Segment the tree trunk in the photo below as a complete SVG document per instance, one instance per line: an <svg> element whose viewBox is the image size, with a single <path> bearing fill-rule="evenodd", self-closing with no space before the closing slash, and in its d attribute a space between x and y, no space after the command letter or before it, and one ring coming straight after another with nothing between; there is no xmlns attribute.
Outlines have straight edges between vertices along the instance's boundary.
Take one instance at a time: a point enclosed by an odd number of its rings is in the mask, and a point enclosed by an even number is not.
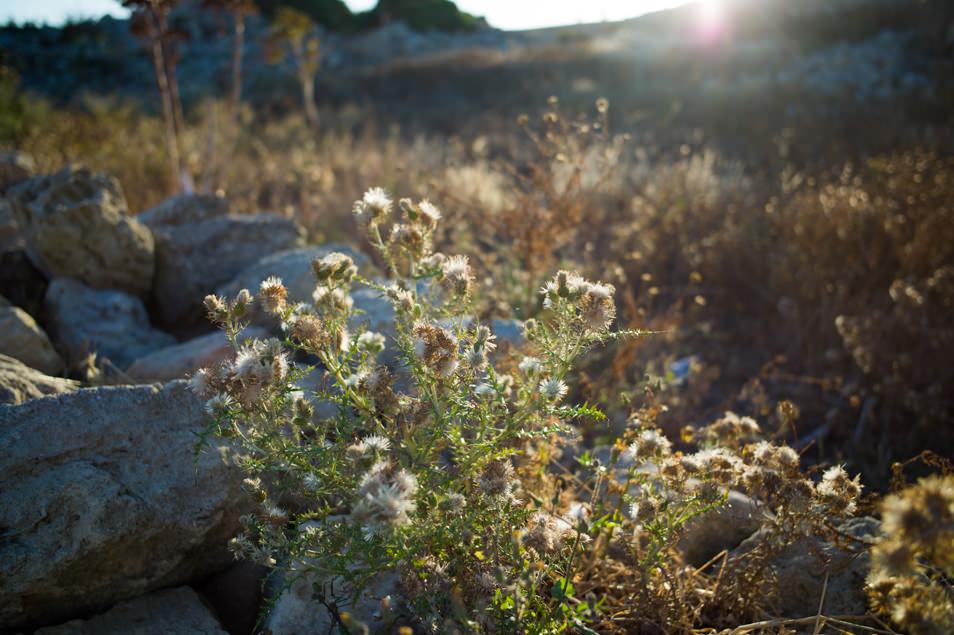
<svg viewBox="0 0 954 635"><path fill-rule="evenodd" d="M178 192L179 188L181 169L181 161L178 138L174 118L172 100L165 68L163 47L161 41L161 32L156 15L151 12L145 17L148 21L149 35L152 42L151 49L158 90L159 90L166 133L167 148L170 164L172 186L173 192Z"/></svg>
<svg viewBox="0 0 954 635"><path fill-rule="evenodd" d="M198 191L206 193L214 192L219 189L220 183L217 140L218 134L219 120L217 103L210 100L207 107L208 134L206 148L206 154Z"/></svg>
<svg viewBox="0 0 954 635"><path fill-rule="evenodd" d="M301 36L291 43L291 52L297 73L302 92L302 99L307 123L311 128L316 128L318 124L318 114L314 94L314 74L308 61L308 54L305 39Z"/></svg>
<svg viewBox="0 0 954 635"><path fill-rule="evenodd" d="M238 111L241 103L242 83L242 68L245 30L245 13L241 10L233 11L234 28L232 67L232 82L229 106L230 110L230 122L233 128L237 126Z"/></svg>
<svg viewBox="0 0 954 635"><path fill-rule="evenodd" d="M314 75L308 71L305 64L299 64L299 77L302 89L305 114L309 126L317 129L318 123L318 113L315 101L314 88Z"/></svg>
<svg viewBox="0 0 954 635"><path fill-rule="evenodd" d="M177 141L180 148L184 131L184 117L176 74L176 61L170 53L163 47L163 55L172 107L173 119ZM181 189L190 192L194 189L191 176L185 166L180 163L180 171L177 176ZM164 36L168 31L167 13L164 9L158 13L159 19L160 33Z"/></svg>

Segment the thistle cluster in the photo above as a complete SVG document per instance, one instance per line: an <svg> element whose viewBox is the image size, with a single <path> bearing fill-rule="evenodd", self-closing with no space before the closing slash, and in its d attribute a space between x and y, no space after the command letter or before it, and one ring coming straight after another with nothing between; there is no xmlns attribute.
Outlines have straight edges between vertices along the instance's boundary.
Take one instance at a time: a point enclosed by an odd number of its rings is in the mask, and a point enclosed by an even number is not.
<svg viewBox="0 0 954 635"><path fill-rule="evenodd" d="M386 459L374 464L361 479L358 491L358 499L351 511L351 518L370 535L384 528L401 526L410 522L410 516L416 509L415 497L418 487L417 479L405 469L400 469ZM390 449L390 443L385 437L370 437L362 442L360 447L363 452L374 446L382 454ZM368 442L375 440L374 445Z"/></svg>
<svg viewBox="0 0 954 635"><path fill-rule="evenodd" d="M214 368L201 369L192 376L190 384L194 392L208 399L206 406L207 411L214 416L228 411L231 404L237 403L247 407L252 407L262 399L269 391L281 388L287 378L289 370L288 354L284 349L281 342L273 338L266 340L252 340L239 345L233 360L221 364Z"/></svg>
<svg viewBox="0 0 954 635"><path fill-rule="evenodd" d="M612 285L599 282L591 282L572 272L560 271L554 278L546 283L541 290L544 297L544 308L553 308L562 302L575 308L580 326L590 332L597 333L606 330L615 319L616 311L614 297L615 289Z"/></svg>
<svg viewBox="0 0 954 635"><path fill-rule="evenodd" d="M348 598L335 598L335 579L346 579L355 590L379 571L398 570L404 583L403 606L418 622L467 631L563 629L583 618L567 615L567 597L548 593L555 581L572 577L573 555L587 542L584 528L545 500L524 475L541 471L539 448L553 443L576 419L602 417L594 407L569 405L567 376L577 358L594 345L620 335L609 330L615 313L613 288L563 271L542 291L543 315L525 325L527 347L516 361L502 357L493 331L468 315L477 289L467 257L435 253L432 239L442 214L431 202L402 199L396 207L386 191L374 187L354 204L354 215L387 269L387 281L366 280L349 256L335 252L313 262L315 285L311 303L292 303L281 280L272 276L261 283L256 297L244 290L231 300L211 296L205 300L210 319L227 333L235 358L194 374L192 387L207 400L214 433L234 438L241 451L249 488L261 508L243 519L244 533L232 543L237 554L304 575L314 575L323 597L347 605ZM351 295L356 284L377 292L393 306L395 320L380 333L367 330ZM253 302L280 322L281 338L241 340ZM498 371L503 362L512 373Z"/></svg>
<svg viewBox="0 0 954 635"><path fill-rule="evenodd" d="M614 545L629 552L646 595L640 602L660 602L674 612L683 609L668 605L667 592L651 600L654 590L673 583L678 577L680 558L678 544L697 518L724 506L732 491L747 495L761 510L758 558L745 555L729 558L722 573L727 581L755 579L767 553L775 552L807 535L828 535L829 530L854 513L861 490L858 477L851 478L841 466L832 466L816 480L801 470L799 454L789 446L760 439L762 430L754 419L727 413L691 437L697 445L680 451L656 424L659 409L645 408L631 417L628 431L615 443L607 466L597 466L597 487L604 478L606 495L597 498L593 516L609 519L593 537L596 547ZM717 599L700 597L698 607L707 605ZM686 588L677 593L691 595L697 591ZM590 560L607 557L606 553L592 555ZM595 465L587 458L583 465ZM685 583L699 585L699 579Z"/></svg>
<svg viewBox="0 0 954 635"><path fill-rule="evenodd" d="M884 534L872 551L872 564L866 587L873 609L888 616L907 633L930 635L954 632L954 485L954 475L938 475L922 479L916 484L885 498L882 504L882 527Z"/></svg>

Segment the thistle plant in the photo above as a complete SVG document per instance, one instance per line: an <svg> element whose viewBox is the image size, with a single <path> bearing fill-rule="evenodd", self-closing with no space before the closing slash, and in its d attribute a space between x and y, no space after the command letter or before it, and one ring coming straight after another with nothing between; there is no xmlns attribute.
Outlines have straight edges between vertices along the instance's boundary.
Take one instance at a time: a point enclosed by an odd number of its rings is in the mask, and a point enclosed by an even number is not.
<svg viewBox="0 0 954 635"><path fill-rule="evenodd" d="M567 403L567 378L575 361L590 348L624 334L609 331L615 315L614 288L562 270L541 289L544 311L524 324L523 334L532 355L510 360L498 354L495 334L469 314L478 289L466 257L435 253L431 240L442 214L431 202L403 199L395 206L387 192L375 187L354 204L354 216L388 268L389 281L377 282L361 277L349 256L335 252L313 263L316 284L312 304L291 304L279 278L265 279L255 297L245 289L234 298L206 297L208 317L224 331L235 350L235 359L195 373L191 385L204 398L213 421L209 432L235 440L248 487L261 504L257 512L243 518L244 532L231 542L237 554L285 571L285 585L307 579L312 596L331 611L338 625L361 629L345 612L367 584L384 570L399 574L409 620L438 631L555 632L584 624L588 607L572 599L573 567L588 539L579 513L562 510L532 485L548 452L539 451L570 432L575 419L603 417L595 407ZM393 330L386 334L366 330L350 296L355 285L377 290L394 308ZM282 338L239 340L253 301L282 322ZM318 415L318 403L334 407L331 416Z"/></svg>
<svg viewBox="0 0 954 635"><path fill-rule="evenodd" d="M873 609L888 616L907 633L933 635L954 632L954 477L950 473L923 478L918 483L883 499L882 510L884 536L872 550L872 565L867 587Z"/></svg>
<svg viewBox="0 0 954 635"><path fill-rule="evenodd" d="M801 470L799 453L787 445L761 440L763 432L756 420L729 412L701 430L684 430L682 440L688 451L679 451L657 426L658 407L646 407L633 414L623 435L615 442L604 465L585 453L579 461L592 472L592 521L587 524L592 539L582 558L589 574L579 586L584 593L616 588L604 597L604 612L614 615L612 620L601 619L594 628L600 632L641 632L643 628L664 628L668 632L689 632L701 626L738 624L739 617L760 615L771 608L774 597L769 563L780 551L806 537L836 538L839 524L854 514L861 491L858 477L850 478L842 466L829 467L817 481ZM744 549L732 554L724 552L698 568L689 566L680 549L680 541L691 534L693 526L724 505L732 490L747 495L757 510L756 519L760 528Z"/></svg>

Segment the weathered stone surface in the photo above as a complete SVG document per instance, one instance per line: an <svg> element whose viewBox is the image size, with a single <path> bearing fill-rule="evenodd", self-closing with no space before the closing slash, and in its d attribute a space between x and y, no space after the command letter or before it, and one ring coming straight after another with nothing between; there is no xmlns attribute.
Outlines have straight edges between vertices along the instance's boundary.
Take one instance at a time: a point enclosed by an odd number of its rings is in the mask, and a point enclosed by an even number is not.
<svg viewBox="0 0 954 635"><path fill-rule="evenodd" d="M204 296L230 280L244 269L267 255L301 245L304 231L292 220L270 213L247 215L222 215L219 203L205 207L181 203L178 207L171 204L168 208L148 211L139 217L153 230L156 242L156 264L155 293L163 320L170 323L183 320L196 320Z"/></svg>
<svg viewBox="0 0 954 635"><path fill-rule="evenodd" d="M12 151L8 152L0 153L0 192L4 191L10 187L29 178L35 174L36 168L33 158L21 152Z"/></svg>
<svg viewBox="0 0 954 635"><path fill-rule="evenodd" d="M685 529L677 545L691 565L699 567L724 550L731 551L760 528L763 512L751 498L735 490L730 490L725 506L710 511L692 520Z"/></svg>
<svg viewBox="0 0 954 635"><path fill-rule="evenodd" d="M197 594L190 587L179 587L152 593L136 599L121 603L104 613L87 620L75 620L56 626L37 630L34 635L228 635Z"/></svg>
<svg viewBox="0 0 954 635"><path fill-rule="evenodd" d="M158 205L139 214L137 218L150 227L180 225L198 222L212 218L226 216L229 211L228 201L223 197L204 194L181 194L170 197Z"/></svg>
<svg viewBox="0 0 954 635"><path fill-rule="evenodd" d="M265 621L265 626L274 635L298 635L304 633L323 633L332 632L335 621L328 609L312 595L316 578L312 573L301 576L279 596ZM348 612L354 620L365 625L370 633L391 633L396 631L395 623L399 617L395 610L383 612L380 600L389 595L396 610L400 602L400 587L398 575L393 572L383 572L372 580L369 586L352 602L352 592L342 580L337 579L331 584L324 584L330 604L336 604L339 611Z"/></svg>
<svg viewBox="0 0 954 635"><path fill-rule="evenodd" d="M85 612L99 611L119 602L159 588L182 583L227 567L233 560L225 545L239 528L238 517L252 507L241 486L242 473L232 465L228 447L216 445L195 456L196 435L207 425L202 404L181 380L164 385L92 388L34 400L18 406L0 406L0 527L5 528L0 546L0 569L4 574L0 590L0 623L16 628L53 624Z"/></svg>
<svg viewBox="0 0 954 635"><path fill-rule="evenodd" d="M177 340L172 336L151 327L145 307L139 298L119 291L92 289L73 279L67 278L57 278L50 283L45 300L45 305L50 333L60 349L66 356L74 361L85 352L96 352L98 356L107 358L120 368L124 368L136 360L158 349L174 345Z"/></svg>
<svg viewBox="0 0 954 635"><path fill-rule="evenodd" d="M54 349L46 334L29 314L20 308L12 305L0 295L0 353L17 359L31 367L50 375L60 374L64 368L63 360Z"/></svg>
<svg viewBox="0 0 954 635"><path fill-rule="evenodd" d="M350 294L354 302L353 309L362 312L353 319L355 323L362 324L369 330L379 332L390 338L394 336L394 311L390 301L380 292L375 289L364 287L358 287ZM498 345L520 346L524 342L521 322L517 320L509 320L493 319L488 324L495 335ZM470 318L465 318L465 325L469 324ZM386 284L387 280L378 280L379 283ZM419 288L419 293L424 290L423 284Z"/></svg>
<svg viewBox="0 0 954 635"><path fill-rule="evenodd" d="M357 287L351 294L354 303L353 308L360 313L355 319L356 323L363 324L368 330L379 332L386 335L390 340L394 335L394 320L395 314L391 302L379 291L365 287Z"/></svg>
<svg viewBox="0 0 954 635"><path fill-rule="evenodd" d="M200 368L211 366L231 357L233 352L224 332L215 332L178 344L157 350L134 362L126 371L128 376L138 382L166 381L183 378ZM263 329L256 327L248 327L242 332L240 339L268 337L268 333Z"/></svg>
<svg viewBox="0 0 954 635"><path fill-rule="evenodd" d="M118 182L110 176L93 174L88 169L67 167L56 174L36 177L14 186L8 192L16 221L25 232L30 256L34 263L50 277L65 276L74 277L94 287L119 289L138 294L145 294L151 287L154 269L154 244L152 235L148 228L128 214L126 202Z"/></svg>
<svg viewBox="0 0 954 635"><path fill-rule="evenodd" d="M334 252L340 252L349 255L360 268L369 260L364 255L352 248L342 244L328 244L287 250L268 255L245 269L229 282L219 287L216 293L226 298L231 298L244 288L255 294L263 280L271 276L280 277L288 290L288 302L293 303L303 302L311 303L316 284L311 262ZM262 313L257 306L253 305L251 318L257 323L271 327L275 326L274 319Z"/></svg>
<svg viewBox="0 0 954 635"><path fill-rule="evenodd" d="M78 388L78 383L70 380L48 376L24 364L16 359L0 354L0 404L19 404L46 395L68 392Z"/></svg>
<svg viewBox="0 0 954 635"><path fill-rule="evenodd" d="M848 538L840 546L815 537L803 537L772 558L770 564L778 582L773 594L781 616L795 618L816 615L824 592L823 615L864 615L867 609L867 599L864 588L870 561L868 553ZM870 542L878 536L880 523L871 517L860 517L848 521L838 528L842 533ZM761 530L743 542L734 553L734 558L754 548L764 537ZM829 581L825 589L826 574Z"/></svg>
<svg viewBox="0 0 954 635"><path fill-rule="evenodd" d="M25 246L25 242L19 225L14 214L12 204L5 198L0 198L0 252L4 252L19 249Z"/></svg>

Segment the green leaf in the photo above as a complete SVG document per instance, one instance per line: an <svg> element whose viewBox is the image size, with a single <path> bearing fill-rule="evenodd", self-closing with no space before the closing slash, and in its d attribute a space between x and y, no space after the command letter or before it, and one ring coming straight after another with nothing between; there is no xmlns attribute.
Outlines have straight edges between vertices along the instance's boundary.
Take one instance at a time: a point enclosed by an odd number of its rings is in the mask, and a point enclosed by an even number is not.
<svg viewBox="0 0 954 635"><path fill-rule="evenodd" d="M562 577L556 580L551 589L552 596L557 599L563 601L572 598L575 591L573 584L569 581Z"/></svg>

